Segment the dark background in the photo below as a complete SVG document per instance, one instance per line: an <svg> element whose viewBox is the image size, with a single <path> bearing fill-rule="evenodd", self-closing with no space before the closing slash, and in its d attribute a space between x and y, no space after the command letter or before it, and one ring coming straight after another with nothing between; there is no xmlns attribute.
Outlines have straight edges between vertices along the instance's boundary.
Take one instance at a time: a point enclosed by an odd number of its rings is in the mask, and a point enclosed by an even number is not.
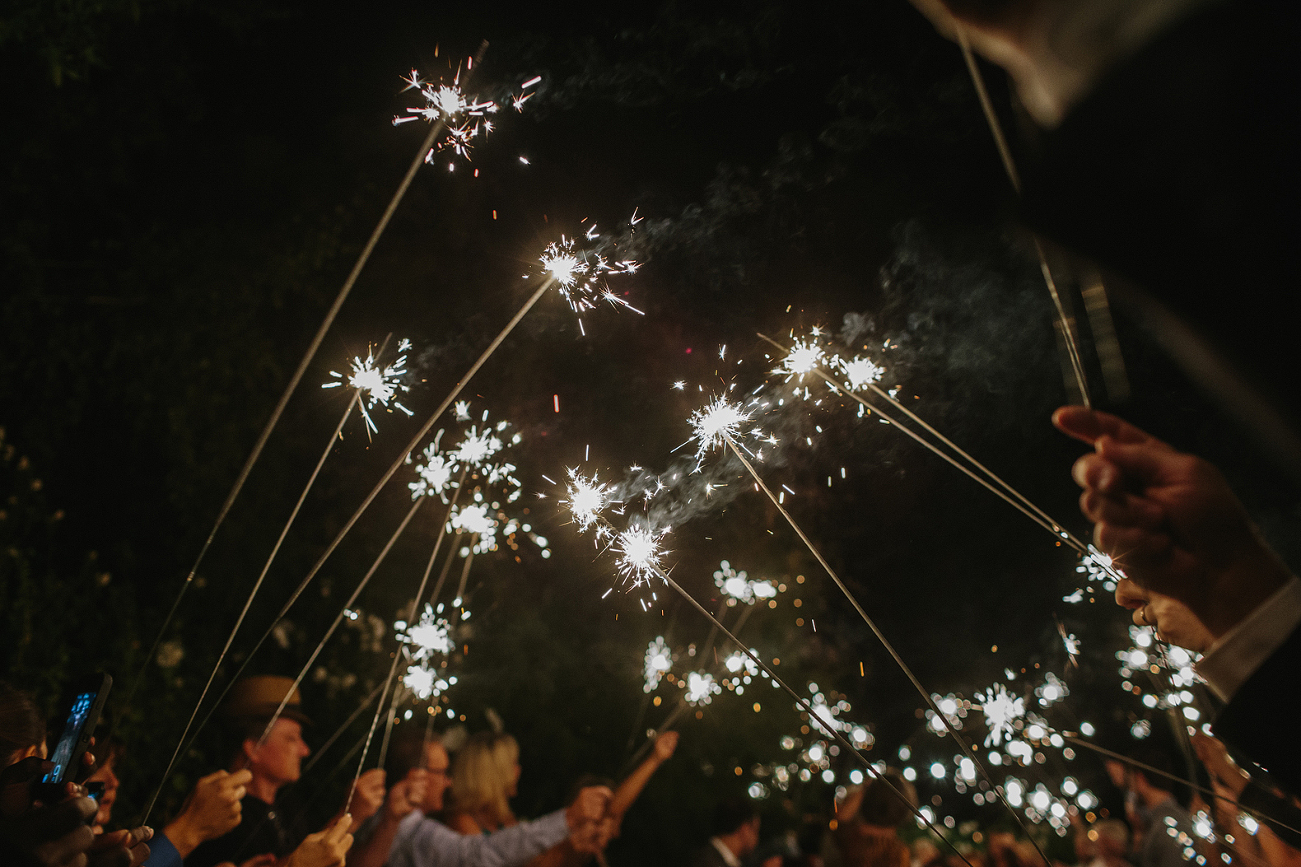
<svg viewBox="0 0 1301 867"><path fill-rule="evenodd" d="M523 6L372 3L343 11L305 3L9 2L0 30L4 87L0 381L5 491L0 599L6 676L35 691L51 712L66 681L89 667L113 670L124 699L237 472L426 130L389 121L413 102L399 80L413 67L434 78L489 40L476 82L503 89L542 74L536 97L448 172L445 159L421 171L293 400L166 634L170 657L150 660L133 706L111 707L128 748L118 819L134 819L158 780L222 643L347 397L316 386L388 333L412 339L411 418L382 412L372 439L354 419L337 445L235 648L236 663L425 416L526 297L525 275L545 245L594 221L645 267L610 284L644 313L598 308L578 320L557 296L544 299L467 389L475 408L515 422L525 441L516 451L530 519L555 553L545 560L531 542L476 559L471 580L474 627L451 703L474 731L493 707L523 744L522 816L554 808L579 772L621 773L638 730L658 724L675 697L647 710L640 686L644 643L664 631L679 650L705 639L707 623L665 593L644 613L641 593L610 593L614 565L568 525L549 482L583 461L613 479L632 463L659 471L689 434L686 418L726 381L757 388L773 365L755 334L842 328L852 313L859 341L879 347L892 384L938 427L1081 536L1069 466L1080 450L1050 429L1048 413L1067 399L1047 299L961 58L907 3L797 7L793 4ZM1124 617L1109 604L1062 605L1077 584L1073 557L1028 521L888 427L827 401L782 411L783 442L764 469L770 484L795 491L786 502L931 691L972 695L1011 670L1053 669L1073 685L1056 725L1091 718L1123 731L1144 709L1118 688L1113 653L1124 646ZM952 747L920 732L919 699L781 520L736 471L736 491L667 537L673 574L712 608L720 559L789 587L749 628L792 681L840 691L878 738L870 757L890 760L903 742L950 762ZM712 801L789 755L777 743L803 723L787 699L761 692L762 713L729 693L684 725L683 747L630 816L611 861L652 864L702 839ZM1133 395L1118 410L1160 436L1219 462L1284 554L1295 554L1297 497L1138 333L1118 322ZM408 507L403 473L359 523L249 670L294 673ZM385 674L391 644L368 639L363 616L332 640L304 688L318 746ZM437 522L427 506L358 604L387 623L415 590ZM831 786L811 782L763 802L772 829L827 810ZM365 713L315 771L316 812L332 813L349 774L328 774L370 721ZM202 737L163 791L167 810L220 759ZM940 783L941 815L998 820ZM1081 668L1068 669L1054 617L1085 642ZM1105 793L1097 763L1083 757L1069 771ZM1000 76L990 75L996 100L1017 123Z"/></svg>

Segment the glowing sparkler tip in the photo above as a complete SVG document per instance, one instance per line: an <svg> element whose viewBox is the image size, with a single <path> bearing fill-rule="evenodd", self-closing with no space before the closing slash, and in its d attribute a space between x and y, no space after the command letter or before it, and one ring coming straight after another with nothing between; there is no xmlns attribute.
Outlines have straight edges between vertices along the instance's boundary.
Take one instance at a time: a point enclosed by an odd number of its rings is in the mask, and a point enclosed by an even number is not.
<svg viewBox="0 0 1301 867"><path fill-rule="evenodd" d="M689 420L695 432L692 438L698 441L697 458L702 457L712 449L739 435L742 424L749 420L751 415L723 397L716 397L709 405L694 412Z"/></svg>

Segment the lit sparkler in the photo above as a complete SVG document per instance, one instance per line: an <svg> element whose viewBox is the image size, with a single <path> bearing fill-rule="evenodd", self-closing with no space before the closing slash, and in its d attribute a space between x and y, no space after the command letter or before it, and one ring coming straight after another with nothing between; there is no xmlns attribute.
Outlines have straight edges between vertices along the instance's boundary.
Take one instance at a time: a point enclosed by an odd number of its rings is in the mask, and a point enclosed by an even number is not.
<svg viewBox="0 0 1301 867"><path fill-rule="evenodd" d="M749 580L747 572L734 570L728 561L721 561L719 570L715 571L713 575L715 584L728 598L728 606L734 605L739 602L748 605L753 604L756 599L769 599L776 596L777 590L773 582L765 580L755 581Z"/></svg>
<svg viewBox="0 0 1301 867"><path fill-rule="evenodd" d="M885 372L885 368L865 357L857 357L847 360L842 356L836 355L830 361L830 365L842 374L845 387L852 391L862 390L880 381Z"/></svg>
<svg viewBox="0 0 1301 867"><path fill-rule="evenodd" d="M657 533L641 525L634 525L619 533L615 538L614 544L618 552L618 565L621 572L632 581L635 586L655 575L660 568L660 561L664 554L660 541L667 532L667 529Z"/></svg>
<svg viewBox="0 0 1301 867"><path fill-rule="evenodd" d="M712 701L713 696L721 693L722 689L710 672L700 671L689 673L686 683L686 690L685 699L691 706L709 705Z"/></svg>
<svg viewBox="0 0 1301 867"><path fill-rule="evenodd" d="M664 674L670 670L672 665L672 654L663 637L659 636L648 644L644 660L644 673L645 677L644 692L649 694L657 688Z"/></svg>
<svg viewBox="0 0 1301 867"><path fill-rule="evenodd" d="M436 655L448 655L455 646L450 634L451 624L444 618L435 613L431 605L427 603L418 622L410 625L403 621L398 621L394 624L398 640L408 646L408 652L413 659L423 662L430 660Z"/></svg>
<svg viewBox="0 0 1301 867"><path fill-rule="evenodd" d="M751 414L721 396L715 398L705 407L694 411L689 421L694 430L693 439L697 440L697 458L702 458L715 448L726 444L728 440L734 441L741 434L741 426L751 418Z"/></svg>
<svg viewBox="0 0 1301 867"><path fill-rule="evenodd" d="M410 78L403 79L407 84L406 90L416 90L424 99L424 106L409 107L406 114L394 118L394 125L420 120L443 123L447 133L425 156L425 163L432 163L435 152L448 149L467 160L474 139L493 130L491 118L500 108L495 101L469 95L462 89L459 69L451 83L424 81L416 70L412 70ZM525 84L520 94L511 99L513 107L519 111L532 93L525 92L541 79L535 78Z"/></svg>
<svg viewBox="0 0 1301 867"><path fill-rule="evenodd" d="M794 378L802 382L805 375L814 371L823 363L826 357L825 350L814 340L807 341L796 341L778 368L774 369L773 373L785 376L787 382ZM818 336L815 331L814 337Z"/></svg>
<svg viewBox="0 0 1301 867"><path fill-rule="evenodd" d="M427 446L422 454L423 461L416 465L416 480L407 484L414 499L427 496L437 495L446 503L447 492L458 485L452 478L461 467L456 459L440 450L439 444L443 431L440 430L434 441Z"/></svg>
<svg viewBox="0 0 1301 867"><path fill-rule="evenodd" d="M1011 737L1016 731L1013 723L1025 716L1025 703L1023 698L1012 696L1002 684L995 684L983 693L976 694L982 703L982 708L989 731L984 743L988 746L1001 744L1004 736Z"/></svg>
<svg viewBox="0 0 1301 867"><path fill-rule="evenodd" d="M457 682L457 678L453 676L446 678L442 678L433 671L423 665L412 665L407 670L402 679L403 684L409 689L416 698L423 701L441 696L448 688Z"/></svg>
<svg viewBox="0 0 1301 867"><path fill-rule="evenodd" d="M403 340L399 345L399 354L392 364L380 367L372 349L364 360L359 357L353 358L351 373L346 375L336 371L330 371L337 381L324 383L321 388L333 388L345 385L357 389L361 396L360 407L368 429L372 432L378 432L370 413L377 404L388 408L390 403L409 417L414 413L395 399L398 393L408 391L409 387L401 382L406 372L406 353L410 346L409 341Z"/></svg>
<svg viewBox="0 0 1301 867"><path fill-rule="evenodd" d="M606 281L608 275L633 274L640 268L636 261L611 259L601 251L606 245L594 226L584 235L587 241L593 243L588 248L580 247L576 240L565 236L547 246L539 260L546 275L553 279L560 292L574 311L580 313L594 308L597 302L603 300L610 304L624 307L637 313L643 313L619 297L610 289Z"/></svg>
<svg viewBox="0 0 1301 867"><path fill-rule="evenodd" d="M581 532L588 529L600 519L602 511L610 505L614 490L610 485L599 482L595 476L589 479L582 477L575 468L569 468L568 500L566 502Z"/></svg>

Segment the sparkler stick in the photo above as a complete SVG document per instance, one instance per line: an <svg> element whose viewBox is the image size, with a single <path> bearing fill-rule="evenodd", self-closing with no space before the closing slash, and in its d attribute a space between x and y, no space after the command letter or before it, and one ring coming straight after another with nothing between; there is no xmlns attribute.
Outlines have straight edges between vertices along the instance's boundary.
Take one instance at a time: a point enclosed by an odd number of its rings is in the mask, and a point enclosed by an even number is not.
<svg viewBox="0 0 1301 867"><path fill-rule="evenodd" d="M995 782L982 762L937 706L930 692L925 689L909 667L870 617L839 576L770 489L744 455L728 431L724 429L719 431L719 435L745 467L774 506L779 511L853 607L931 709L939 716L965 756L971 760L988 785L999 793L999 798L1024 832L1027 838L1031 838L1028 828L1018 813L1006 803L1000 786ZM1037 843L1036 847L1045 862L1049 860Z"/></svg>
<svg viewBox="0 0 1301 867"><path fill-rule="evenodd" d="M361 399L361 390L356 390L347 406L289 516L287 521L271 551L210 673L178 742L177 748L170 760L164 775L165 779L177 759L200 709L235 638L281 546L350 415ZM151 800L146 820L153 805Z"/></svg>
<svg viewBox="0 0 1301 867"><path fill-rule="evenodd" d="M468 467L463 467L455 492L444 516L439 525L439 531L420 584L409 608L405 622L409 624L414 622L425 590L435 562L447 533L447 520L459 497L466 476L468 472ZM393 702L386 720L385 732L378 760L378 766L382 768L386 758L399 692L395 687ZM400 648L394 655L394 662L387 677L391 681L395 680L398 662L401 656ZM437 588L434 594L435 599L437 594Z"/></svg>
<svg viewBox="0 0 1301 867"><path fill-rule="evenodd" d="M142 679L146 667L153 656L214 539L240 492L295 390L299 384L332 324L418 171L424 163L424 158L445 125L441 119L431 123L429 131L412 162L313 338L230 491L205 542L185 579L123 704L128 707ZM483 41L475 60L480 61L487 47L487 41Z"/></svg>
<svg viewBox="0 0 1301 867"><path fill-rule="evenodd" d="M1021 181L1000 123L997 117L963 27L956 25L957 39L987 122L990 128L1005 169L1016 192L1021 193ZM1085 406L1092 406L1072 320L1065 311L1041 242L1036 234L1034 241L1041 271L1057 314L1078 391Z"/></svg>
<svg viewBox="0 0 1301 867"><path fill-rule="evenodd" d="M378 698L385 687L385 683L380 683L372 690L370 694L334 732L323 745L314 750L312 756L302 765L301 776L305 776L361 714Z"/></svg>
<svg viewBox="0 0 1301 867"><path fill-rule="evenodd" d="M363 578L357 585L323 637L318 643L270 719L258 743L259 747L270 734L271 730L323 648L375 573L425 500L425 497L419 497L415 501Z"/></svg>
<svg viewBox="0 0 1301 867"><path fill-rule="evenodd" d="M1301 830L1269 815L1242 804L1235 800L1219 795L1212 789L1204 787L1197 783L1161 770L1129 757L1097 745L1083 738L1068 734L1062 734L1065 740L1095 752L1106 757L1141 770L1147 774L1161 777L1186 786L1202 794L1229 804L1241 812L1245 812L1274 826L1301 835Z"/></svg>
<svg viewBox="0 0 1301 867"><path fill-rule="evenodd" d="M463 568L456 594L454 599L464 599L464 595L470 570L475 554L473 547L478 537L478 534L473 534L470 544L470 550Z"/></svg>
<svg viewBox="0 0 1301 867"><path fill-rule="evenodd" d="M1043 527L1058 539L1066 542L1082 554L1091 554L1090 546L1063 528L1063 526L987 467L954 443L874 383L865 383L873 393L896 408L959 455L988 478L983 478L900 422L852 391L846 390L842 384L829 375L820 366L808 371L823 379L838 393L853 400L874 411L901 431ZM759 332L759 337L780 350L790 351L779 342Z"/></svg>

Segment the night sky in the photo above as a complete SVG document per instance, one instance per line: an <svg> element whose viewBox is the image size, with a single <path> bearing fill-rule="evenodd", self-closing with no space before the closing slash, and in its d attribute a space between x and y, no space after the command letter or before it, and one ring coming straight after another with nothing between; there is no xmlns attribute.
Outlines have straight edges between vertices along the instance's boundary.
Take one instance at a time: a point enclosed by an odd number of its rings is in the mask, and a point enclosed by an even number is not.
<svg viewBox="0 0 1301 867"><path fill-rule="evenodd" d="M1087 717L1122 732L1144 710L1119 689L1113 652L1124 647L1124 616L1106 600L1072 607L1061 600L1078 585L1073 555L1028 520L899 434L837 398L794 399L756 331L785 339L816 326L875 352L903 401L1085 539L1068 470L1080 449L1050 429L1048 413L1067 400L1049 300L960 56L905 2L856 8L786 4L523 6L374 3L344 11L290 0L206 8L165 0L141 4L34 5L4 38L3 337L0 341L0 415L6 456L8 588L28 573L42 590L8 595L7 671L52 701L64 679L90 666L113 669L125 694L247 454L426 131L390 120L415 103L400 81L413 68L434 79L489 42L470 91L501 93L542 75L524 112L503 111L469 156L423 167L304 379L165 638L185 648L179 663L147 668L144 705L118 710L132 750L124 803L139 804L163 765L142 742L173 744L240 606L347 400L318 386L373 343L411 339L409 417L380 411L374 436L350 421L235 646L240 656L433 408L531 291L543 247L596 226L643 267L608 284L643 315L603 305L578 317L551 292L467 387L474 411L513 422L524 440L514 453L530 521L550 544L546 560L531 541L475 560L470 586L475 625L454 705L476 730L493 707L524 745L523 815L554 808L578 772L617 773L631 754L629 733L658 723L669 707L644 707L640 655L657 633L681 650L705 640L709 625L665 592L623 591L612 563L567 521L553 484L573 465L618 481L633 464L653 473L692 463L688 416L730 385L785 394L786 406L759 422L782 440L758 466L931 692L971 695L1013 671L1053 670L1074 685L1063 729ZM788 585L776 609L754 615L753 638L796 680L840 691L877 736L874 760L913 742L949 762L953 748L920 731L920 700L741 467L714 454L704 461L728 486L665 538L672 574L711 609L719 604L711 576L721 561ZM778 737L801 726L791 703L764 688L762 714L729 693L685 726L683 748L628 820L623 863L690 846L717 794L753 781L752 767L781 760ZM1099 387L1100 403L1219 463L1285 555L1295 552L1297 495L1124 318L1117 323L1132 396L1118 405ZM295 671L408 508L405 469L369 509L290 617L292 627L252 662L257 671ZM386 672L388 646L367 652L363 631L350 626L322 658L328 677L306 684L320 743ZM388 621L413 593L438 521L428 506L358 603ZM809 786L765 802L775 828L829 802L830 787ZM1058 621L1082 638L1087 656L1071 670L1058 637ZM945 813L993 818L941 784ZM1019 124L1000 75L986 69L1009 128ZM199 749L179 776L189 780L212 759ZM1103 791L1096 762L1071 770Z"/></svg>

